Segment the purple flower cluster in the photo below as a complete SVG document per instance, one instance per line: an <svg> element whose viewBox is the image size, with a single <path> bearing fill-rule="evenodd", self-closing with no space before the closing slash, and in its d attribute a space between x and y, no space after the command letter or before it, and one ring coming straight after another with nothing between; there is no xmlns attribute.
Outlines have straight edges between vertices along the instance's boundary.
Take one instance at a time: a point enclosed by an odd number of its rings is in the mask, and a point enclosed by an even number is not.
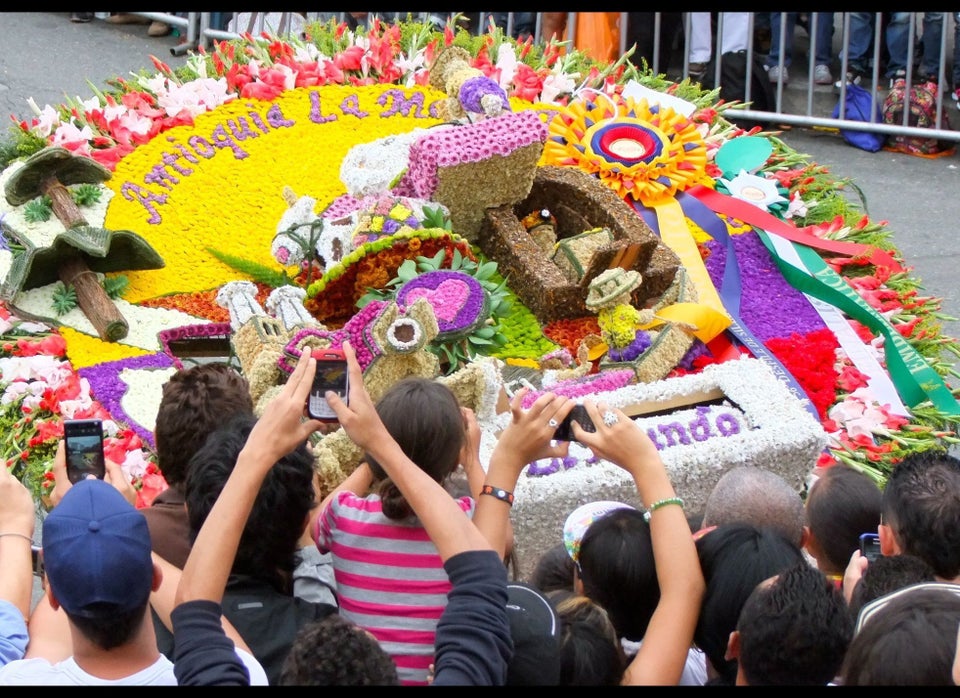
<svg viewBox="0 0 960 698"><path fill-rule="evenodd" d="M608 351L607 357L610 361L619 362L627 362L635 360L651 345L652 341L649 333L644 330L637 330L634 340L628 345L621 349L610 347Z"/></svg>
<svg viewBox="0 0 960 698"><path fill-rule="evenodd" d="M483 112L481 100L485 95L493 95L498 97L506 110L510 109L508 98L506 93L497 82L486 76L479 76L466 80L462 85L459 92L459 99L465 110L477 113Z"/></svg>
<svg viewBox="0 0 960 698"><path fill-rule="evenodd" d="M528 392L524 398L522 405L524 409L529 408L538 397L548 391L571 398L594 397L598 393L618 390L634 382L636 375L633 369L614 369L554 384L545 390Z"/></svg>
<svg viewBox="0 0 960 698"><path fill-rule="evenodd" d="M745 324L762 343L774 338L788 337L795 332L804 335L825 327L824 322L802 292L795 289L786 281L757 234L748 233L731 236L740 271L741 283L740 316ZM723 272L727 256L726 247L711 239L706 244L710 252L705 264L712 281L719 290L722 286Z"/></svg>
<svg viewBox="0 0 960 698"><path fill-rule="evenodd" d="M456 334L469 331L484 319L482 315L489 305L485 301L486 290L473 276L459 271L443 269L434 271L425 272L405 283L398 290L396 295L397 303L403 307L407 307L421 297L426 297L434 307L439 329L441 335ZM455 296L446 284L451 281L457 282L456 290L466 290L466 296L462 298Z"/></svg>

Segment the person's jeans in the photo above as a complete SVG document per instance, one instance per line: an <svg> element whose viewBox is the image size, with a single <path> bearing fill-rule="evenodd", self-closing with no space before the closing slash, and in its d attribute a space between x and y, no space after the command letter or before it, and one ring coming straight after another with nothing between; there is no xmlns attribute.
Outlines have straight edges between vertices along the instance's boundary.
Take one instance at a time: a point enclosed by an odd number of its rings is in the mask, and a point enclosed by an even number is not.
<svg viewBox="0 0 960 698"><path fill-rule="evenodd" d="M886 74L890 78L899 70L906 71L908 62L908 47L911 28L910 21L912 13L906 12L893 13L886 29L886 37L889 59ZM943 13L935 12L924 12L922 36L923 54L920 69L921 75L939 74L940 51L943 27Z"/></svg>
<svg viewBox="0 0 960 698"><path fill-rule="evenodd" d="M869 52L871 48L875 24L875 13L863 12L851 12L849 20L849 24L847 68L849 72L855 72L866 73L870 58ZM839 56L843 58L843 48Z"/></svg>
<svg viewBox="0 0 960 698"><path fill-rule="evenodd" d="M833 12L818 12L817 17L817 25L814 50L816 64L830 65L832 61L832 40L834 29ZM778 64L780 56L780 41L781 17L782 13L770 13L771 47L766 63L771 67ZM792 47L795 27L798 12L786 13L786 32L784 56L784 66L790 66L792 59Z"/></svg>

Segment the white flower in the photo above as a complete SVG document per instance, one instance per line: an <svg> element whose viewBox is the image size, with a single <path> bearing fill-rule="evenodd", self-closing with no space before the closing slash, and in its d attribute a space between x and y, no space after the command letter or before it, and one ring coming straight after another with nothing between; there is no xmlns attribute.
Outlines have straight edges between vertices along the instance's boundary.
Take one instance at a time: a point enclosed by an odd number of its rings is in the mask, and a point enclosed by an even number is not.
<svg viewBox="0 0 960 698"><path fill-rule="evenodd" d="M330 59L324 54L313 44L302 44L298 42L294 47L294 58L299 63L308 63L315 62L320 63Z"/></svg>
<svg viewBox="0 0 960 698"><path fill-rule="evenodd" d="M781 196L774 181L763 177L747 173L744 169L732 180L721 179L728 189L733 197L754 205L761 209L765 209L774 204L788 200Z"/></svg>
<svg viewBox="0 0 960 698"><path fill-rule="evenodd" d="M166 91L158 92L157 100L160 107L164 109L169 116L175 116L185 110L193 117L213 109L234 98L227 94L227 83L225 78L205 78L191 81L183 85L173 85Z"/></svg>
<svg viewBox="0 0 960 698"><path fill-rule="evenodd" d="M150 462L146 457L142 449L136 449L127 451L124 461L121 465L122 470L127 477L131 479L139 479L146 475Z"/></svg>
<svg viewBox="0 0 960 698"><path fill-rule="evenodd" d="M552 71L546 77L543 82L543 88L539 98L541 102L548 103L553 103L559 95L572 93L575 88L576 84L575 80L571 76L564 73L559 65L555 65Z"/></svg>
<svg viewBox="0 0 960 698"><path fill-rule="evenodd" d="M60 145L80 143L86 145L93 137L93 133L89 126L79 128L72 123L61 123L55 130L52 141L52 145Z"/></svg>
<svg viewBox="0 0 960 698"><path fill-rule="evenodd" d="M57 111L51 105L45 105L42 111L38 108L33 98L29 98L28 103L37 116L36 125L32 127L33 132L44 137L48 136L61 124L61 120Z"/></svg>
<svg viewBox="0 0 960 698"><path fill-rule="evenodd" d="M418 50L412 57L408 57L403 51L399 54L396 60L396 64L401 70L404 77L404 83L405 87L409 88L414 86L418 72L425 67L426 58L425 53L425 48Z"/></svg>
<svg viewBox="0 0 960 698"><path fill-rule="evenodd" d="M808 209L816 205L816 202L808 204L801 197L799 191L794 191L790 196L790 202L784 216L788 219L795 217L804 217L808 214Z"/></svg>
<svg viewBox="0 0 960 698"><path fill-rule="evenodd" d="M499 86L505 90L508 90L517 71L518 62L514 46L507 41L499 45L495 66L500 71Z"/></svg>

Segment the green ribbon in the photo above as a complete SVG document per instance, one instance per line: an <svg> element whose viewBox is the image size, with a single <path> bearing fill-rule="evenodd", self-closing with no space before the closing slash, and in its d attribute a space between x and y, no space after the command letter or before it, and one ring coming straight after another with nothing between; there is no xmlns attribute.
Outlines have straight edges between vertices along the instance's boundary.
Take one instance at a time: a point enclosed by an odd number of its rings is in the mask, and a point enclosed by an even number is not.
<svg viewBox="0 0 960 698"><path fill-rule="evenodd" d="M885 338L884 348L889 374L903 402L912 408L928 400L940 411L952 417L960 417L960 405L940 376L886 319L864 301L839 274L829 267L817 253L809 247L791 242L806 271L781 258L769 237L769 233L758 228L757 232L784 276L793 287L834 306L872 330L883 334Z"/></svg>

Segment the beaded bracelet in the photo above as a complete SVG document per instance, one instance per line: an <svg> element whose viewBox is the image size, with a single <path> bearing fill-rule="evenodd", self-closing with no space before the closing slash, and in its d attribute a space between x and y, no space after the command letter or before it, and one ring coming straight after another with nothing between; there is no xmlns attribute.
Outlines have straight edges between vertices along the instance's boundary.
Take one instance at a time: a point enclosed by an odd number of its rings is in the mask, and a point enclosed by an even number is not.
<svg viewBox="0 0 960 698"><path fill-rule="evenodd" d="M652 513L663 506L672 505L677 505L681 507L681 510L684 506L684 502L682 498L676 497L672 497L659 500L655 502L649 507L648 511L644 512L644 520L649 523Z"/></svg>
<svg viewBox="0 0 960 698"><path fill-rule="evenodd" d="M496 488L489 485L483 485L480 495L489 495L512 506L514 499L514 494L501 488Z"/></svg>
<svg viewBox="0 0 960 698"><path fill-rule="evenodd" d="M9 536L14 536L22 538L28 541L32 544L33 540L31 537L21 533L13 532L3 532L5 533L0 533L0 537Z"/></svg>

